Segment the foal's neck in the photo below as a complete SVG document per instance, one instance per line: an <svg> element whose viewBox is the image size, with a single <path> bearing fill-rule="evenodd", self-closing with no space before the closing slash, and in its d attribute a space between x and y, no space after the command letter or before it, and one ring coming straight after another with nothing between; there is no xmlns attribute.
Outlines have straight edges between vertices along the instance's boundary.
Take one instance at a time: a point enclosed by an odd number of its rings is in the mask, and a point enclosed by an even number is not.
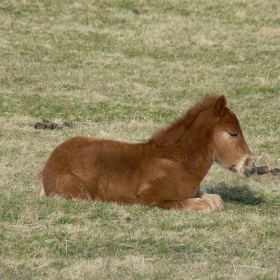
<svg viewBox="0 0 280 280"><path fill-rule="evenodd" d="M181 158L182 162L186 168L191 170L196 173L197 177L201 180L205 177L213 163L212 150L212 129L208 127L206 128L198 130L197 131L190 128L186 132L182 138L178 146L179 151L182 156Z"/></svg>

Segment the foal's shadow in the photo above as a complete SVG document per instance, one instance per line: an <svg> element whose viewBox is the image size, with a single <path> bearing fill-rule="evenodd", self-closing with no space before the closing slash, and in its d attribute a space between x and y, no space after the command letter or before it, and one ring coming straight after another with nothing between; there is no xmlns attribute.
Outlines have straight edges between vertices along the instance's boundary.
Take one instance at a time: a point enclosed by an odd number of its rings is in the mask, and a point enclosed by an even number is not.
<svg viewBox="0 0 280 280"><path fill-rule="evenodd" d="M223 183L219 183L216 187L209 189L209 193L212 193L219 194L225 202L232 203L234 203L246 205L257 205L262 203L265 201L263 197L252 192L246 185L240 186L236 186L232 187L227 185Z"/></svg>

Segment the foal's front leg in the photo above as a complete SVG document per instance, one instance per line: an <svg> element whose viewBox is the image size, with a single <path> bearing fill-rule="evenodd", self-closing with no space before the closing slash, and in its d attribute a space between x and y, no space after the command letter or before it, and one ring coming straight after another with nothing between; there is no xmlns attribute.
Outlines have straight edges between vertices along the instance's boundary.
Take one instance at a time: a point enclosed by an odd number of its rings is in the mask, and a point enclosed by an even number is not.
<svg viewBox="0 0 280 280"><path fill-rule="evenodd" d="M144 184L138 193L138 201L150 206L154 206L171 209L180 210L190 210L205 211L210 212L216 210L221 210L223 207L223 202L220 196L215 194L208 194L207 192L199 191L195 197L185 198L184 200L184 194L176 189L176 186L171 187L169 186L165 186L167 180L158 179L150 183ZM185 183L185 189L187 186Z"/></svg>
<svg viewBox="0 0 280 280"><path fill-rule="evenodd" d="M151 206L155 206L165 208L181 210L188 209L192 210L209 211L219 210L223 208L223 201L219 195L209 194L201 189L199 189L199 182L194 181L190 182L191 178L183 166L170 160L163 159L159 159L154 165L150 167L151 172L147 174L137 194L138 200L140 202Z"/></svg>
<svg viewBox="0 0 280 280"><path fill-rule="evenodd" d="M223 202L220 196L215 194L205 194L201 196L203 197L190 198L182 200L160 201L155 201L149 206L156 206L164 208L179 210L190 210L205 211L209 212L217 210L222 210L223 208Z"/></svg>

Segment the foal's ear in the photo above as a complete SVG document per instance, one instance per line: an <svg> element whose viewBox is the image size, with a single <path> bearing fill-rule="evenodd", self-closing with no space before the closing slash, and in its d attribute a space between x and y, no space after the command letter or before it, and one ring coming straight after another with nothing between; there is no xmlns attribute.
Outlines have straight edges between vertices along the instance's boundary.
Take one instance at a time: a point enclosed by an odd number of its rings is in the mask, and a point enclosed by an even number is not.
<svg viewBox="0 0 280 280"><path fill-rule="evenodd" d="M224 110L227 104L227 101L224 95L223 95L221 96L217 99L217 100L214 105L214 113L217 117L221 118L224 112Z"/></svg>

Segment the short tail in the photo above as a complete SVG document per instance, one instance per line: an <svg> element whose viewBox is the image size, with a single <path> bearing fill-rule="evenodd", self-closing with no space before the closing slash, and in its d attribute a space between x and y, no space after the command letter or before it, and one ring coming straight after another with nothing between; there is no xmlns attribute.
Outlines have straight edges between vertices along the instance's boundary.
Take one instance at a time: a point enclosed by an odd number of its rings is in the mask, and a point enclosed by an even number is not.
<svg viewBox="0 0 280 280"><path fill-rule="evenodd" d="M45 192L43 183L42 179L41 174L39 174L40 178L39 176L39 193L38 193L40 197L45 195Z"/></svg>
<svg viewBox="0 0 280 280"><path fill-rule="evenodd" d="M43 184L41 183L39 186L39 196L44 196L45 194L45 192Z"/></svg>

